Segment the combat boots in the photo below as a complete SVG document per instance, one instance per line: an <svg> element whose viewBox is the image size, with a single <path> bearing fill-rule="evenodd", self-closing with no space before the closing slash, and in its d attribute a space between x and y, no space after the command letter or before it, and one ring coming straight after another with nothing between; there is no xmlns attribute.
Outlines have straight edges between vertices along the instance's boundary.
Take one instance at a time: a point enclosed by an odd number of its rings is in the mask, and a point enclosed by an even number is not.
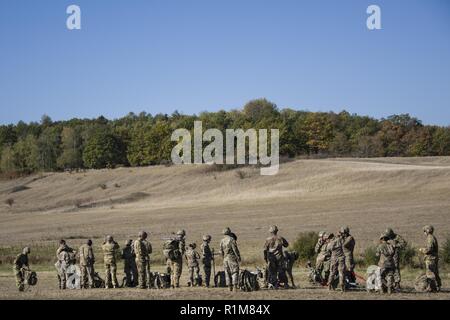
<svg viewBox="0 0 450 320"><path fill-rule="evenodd" d="M229 285L229 289L232 293L233 289L233 285Z"/></svg>

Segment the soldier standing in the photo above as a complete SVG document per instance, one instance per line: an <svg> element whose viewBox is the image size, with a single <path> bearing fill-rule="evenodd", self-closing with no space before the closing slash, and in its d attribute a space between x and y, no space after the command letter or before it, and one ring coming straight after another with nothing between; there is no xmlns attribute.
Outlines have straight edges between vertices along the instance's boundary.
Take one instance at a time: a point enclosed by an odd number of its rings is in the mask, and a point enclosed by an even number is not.
<svg viewBox="0 0 450 320"><path fill-rule="evenodd" d="M288 282L285 276L284 267L284 263L283 246L285 249L289 245L286 239L278 235L278 227L274 225L269 228L270 237L267 238L264 247L264 259L267 265L268 273L268 283L273 288L277 289L279 285L279 281L283 283L285 287L288 287Z"/></svg>
<svg viewBox="0 0 450 320"><path fill-rule="evenodd" d="M393 244L391 243L387 234L382 234L380 237L380 244L377 249L376 254L379 258L378 266L381 268L380 273L382 281L385 284L388 294L392 293L394 282L394 277L395 265L394 260L395 248ZM382 289L380 293L383 293L383 289Z"/></svg>
<svg viewBox="0 0 450 320"><path fill-rule="evenodd" d="M133 245L133 241L130 239L125 242L125 246L122 250L122 253L121 257L124 261L124 272L126 279L125 285L128 287L133 287L137 285L138 278L138 274L136 262L136 256Z"/></svg>
<svg viewBox="0 0 450 320"><path fill-rule="evenodd" d="M73 249L69 247L64 239L60 239L59 246L56 251L57 261L55 264L55 267L57 271L57 273L59 284L59 289L63 290L66 289L67 277L66 271L69 266L71 261L71 257L68 253L73 253Z"/></svg>
<svg viewBox="0 0 450 320"><path fill-rule="evenodd" d="M13 270L15 277L16 281L16 285L19 291L24 291L24 281L25 283L24 271L30 271L29 265L28 256L30 253L30 248L28 247L23 248L23 249L21 254L17 255L14 261Z"/></svg>
<svg viewBox="0 0 450 320"><path fill-rule="evenodd" d="M150 279L148 278L148 274L147 270L149 270L149 251L148 253L149 246L147 242L147 234L144 230L139 233L139 237L134 243L134 248L135 260L137 268L138 274L138 285L141 290L147 288L147 281L150 282Z"/></svg>
<svg viewBox="0 0 450 320"><path fill-rule="evenodd" d="M424 259L426 270L426 276L430 282L434 283L437 291L440 291L441 285L441 280L439 275L438 264L439 260L438 253L438 243L436 238L434 235L434 230L433 226L426 226L422 229L426 237L426 242L424 248L420 248L420 252L425 255ZM428 291L433 291L433 285L429 286Z"/></svg>
<svg viewBox="0 0 450 320"><path fill-rule="evenodd" d="M115 242L112 236L108 235L107 234L105 243L102 246L104 256L105 274L105 288L107 289L111 287L111 282L113 288L117 288L119 285L117 279L117 271L116 258L119 248L120 248L117 242Z"/></svg>
<svg viewBox="0 0 450 320"><path fill-rule="evenodd" d="M329 265L330 251L326 250L327 246L328 236L329 236L326 232L322 231L318 235L319 237L315 247L315 252L317 255L315 267L320 276L324 281L322 281L326 283L328 279L329 273Z"/></svg>
<svg viewBox="0 0 450 320"><path fill-rule="evenodd" d="M344 280L345 274L345 256L343 250L343 238L340 236L335 236L330 233L329 242L327 245L327 249L330 253L330 272L328 280L328 286L329 290L335 290L334 283L334 279L338 274L339 280L338 284L343 293L346 290Z"/></svg>
<svg viewBox="0 0 450 320"><path fill-rule="evenodd" d="M204 235L202 239L203 241L202 245L201 246L201 257L203 266L203 270L205 275L205 286L208 287L210 286L211 270L212 265L212 261L214 258L213 254L210 248L209 244L211 241L211 236L209 235Z"/></svg>
<svg viewBox="0 0 450 320"><path fill-rule="evenodd" d="M237 292L238 287L239 269L239 265L241 261L241 257L235 238L231 235L234 235L228 227L223 230L223 234L226 236L221 240L220 247L221 255L223 259L224 268L226 276L226 280L229 287L230 291L236 290Z"/></svg>
<svg viewBox="0 0 450 320"><path fill-rule="evenodd" d="M385 232L385 233L389 238L391 244L395 246L394 261L395 266L394 275L394 289L399 290L401 289L400 282L401 284L400 262L400 252L406 248L407 244L407 242L399 235L394 232L392 228L387 228Z"/></svg>
<svg viewBox="0 0 450 320"><path fill-rule="evenodd" d="M94 268L95 259L92 246L92 240L90 239L79 248L79 252L81 277L81 288L93 288Z"/></svg>
<svg viewBox="0 0 450 320"><path fill-rule="evenodd" d="M179 288L179 281L181 276L182 270L183 257L185 253L185 240L186 232L183 230L179 230L176 234L175 238L168 240L169 245L162 250L167 260L167 269L171 276L171 283L173 288Z"/></svg>
<svg viewBox="0 0 450 320"><path fill-rule="evenodd" d="M354 262L354 257L353 253L354 253L355 242L354 238L351 234L350 236L350 231L348 226L344 226L346 227L341 227L340 232L340 236L342 237L343 241L343 250L345 257L346 274L350 282L356 282L356 278L354 272L355 263Z"/></svg>
<svg viewBox="0 0 450 320"><path fill-rule="evenodd" d="M195 249L196 249L196 245L195 243L191 243L188 247L185 254L188 266L189 274L189 286L196 286L200 283L198 283L199 279L199 264L198 260L200 259L200 255L199 254Z"/></svg>

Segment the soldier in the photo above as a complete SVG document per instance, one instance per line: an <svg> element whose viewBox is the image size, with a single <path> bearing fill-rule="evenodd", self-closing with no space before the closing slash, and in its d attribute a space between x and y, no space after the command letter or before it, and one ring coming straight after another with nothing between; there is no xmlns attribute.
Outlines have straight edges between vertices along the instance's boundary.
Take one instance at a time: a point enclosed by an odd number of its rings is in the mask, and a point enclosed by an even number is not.
<svg viewBox="0 0 450 320"><path fill-rule="evenodd" d="M92 246L92 241L90 238L86 243L79 248L80 267L81 271L81 288L93 288L94 268L95 259Z"/></svg>
<svg viewBox="0 0 450 320"><path fill-rule="evenodd" d="M195 249L196 249L196 244L194 243L189 244L189 245L185 255L187 261L189 273L189 286L196 286L200 283L198 283L199 279L199 264L198 260L200 259L200 255L199 254Z"/></svg>
<svg viewBox="0 0 450 320"><path fill-rule="evenodd" d="M240 253L235 239L231 231L228 227L223 230L223 234L226 236L221 240L220 247L221 255L223 259L225 273L226 275L226 280L230 290L231 291L235 290L236 292L238 289L239 267L241 260Z"/></svg>
<svg viewBox="0 0 450 320"><path fill-rule="evenodd" d="M26 247L22 249L22 253L17 255L14 261L13 270L16 280L16 285L19 291L24 291L24 281L25 283L24 271L30 271L28 259L28 255L30 254L30 247Z"/></svg>
<svg viewBox="0 0 450 320"><path fill-rule="evenodd" d="M67 245L65 240L61 239L59 243L59 246L56 251L57 261L55 264L56 270L57 268L57 273L59 284L59 289L63 290L66 289L67 277L66 271L69 266L71 262L71 255L68 254L74 254L74 250Z"/></svg>
<svg viewBox="0 0 450 320"><path fill-rule="evenodd" d="M431 284L433 285L429 285L427 291L434 291L433 287L435 286L437 291L440 291L441 285L441 280L439 275L438 264L439 260L438 253L438 243L436 238L434 235L434 230L433 226L425 226L423 229L424 234L426 237L426 243L424 248L420 248L419 251L425 255L424 259L426 270L426 276Z"/></svg>
<svg viewBox="0 0 450 320"><path fill-rule="evenodd" d="M378 266L380 267L380 273L382 281L386 288L388 295L392 293L394 282L394 277L395 265L394 260L395 248L389 239L389 236L386 234L382 234L380 237L380 244L377 249L376 254L379 258ZM383 288L379 293L383 293Z"/></svg>
<svg viewBox="0 0 450 320"><path fill-rule="evenodd" d="M205 275L205 286L208 287L210 286L211 270L212 265L212 261L214 258L214 256L210 248L209 244L211 241L211 236L209 235L204 235L202 239L203 241L202 245L201 246L201 257L203 266L203 270Z"/></svg>
<svg viewBox="0 0 450 320"><path fill-rule="evenodd" d="M343 293L346 290L344 280L345 274L345 256L343 250L343 238L340 236L335 236L331 233L329 237L329 242L327 245L327 249L330 255L330 272L328 280L328 286L329 290L335 290L334 283L334 279L338 274L339 280L338 284Z"/></svg>
<svg viewBox="0 0 450 320"><path fill-rule="evenodd" d="M274 225L269 228L270 237L267 238L264 247L264 259L267 265L268 273L268 281L269 287L278 288L279 282L282 282L288 288L288 282L285 276L285 272L283 249L289 246L289 245L285 238L278 235L278 227Z"/></svg>
<svg viewBox="0 0 450 320"><path fill-rule="evenodd" d="M295 251L284 251L284 257L285 273L288 274L284 276L287 281L287 277L288 275L291 282L293 288L297 288L294 282L292 270L296 260L298 259L298 253Z"/></svg>
<svg viewBox="0 0 450 320"><path fill-rule="evenodd" d="M130 239L125 242L125 246L122 250L122 254L121 257L124 261L124 273L126 278L125 287L133 287L137 285L138 279L138 274L136 260L136 256L133 244L133 240Z"/></svg>
<svg viewBox="0 0 450 320"><path fill-rule="evenodd" d="M105 239L106 241L103 243L102 248L104 256L105 274L105 288L108 289L112 286L113 288L117 288L119 285L117 279L117 271L116 258L119 248L120 248L117 242L116 243L111 235L107 235Z"/></svg>
<svg viewBox="0 0 450 320"><path fill-rule="evenodd" d="M171 280L172 288L179 288L179 281L182 271L183 257L185 253L185 240L186 232L183 230L178 230L175 237L169 240L164 246L163 252L167 260L167 270L171 275ZM165 246L168 242L168 247Z"/></svg>
<svg viewBox="0 0 450 320"><path fill-rule="evenodd" d="M385 233L389 238L390 242L394 245L395 248L394 259L395 268L394 273L394 289L399 290L401 289L400 282L401 282L400 265L400 252L406 248L407 244L407 242L399 235L394 232L392 228L387 228L385 232Z"/></svg>
<svg viewBox="0 0 450 320"><path fill-rule="evenodd" d="M134 248L135 260L137 268L138 274L138 285L141 290L147 288L147 281L150 282L148 271L149 269L149 254L148 250L150 247L147 241L147 234L144 230L139 233L139 237L134 243Z"/></svg>
<svg viewBox="0 0 450 320"><path fill-rule="evenodd" d="M354 272L355 263L354 262L354 258L353 254L355 245L355 241L352 235L350 235L350 231L348 226L346 226L341 228L339 233L343 240L343 249L345 257L346 274L349 281L353 283L356 282L356 278Z"/></svg>
<svg viewBox="0 0 450 320"><path fill-rule="evenodd" d="M324 281L322 281L326 283L328 279L330 267L329 263L330 255L330 251L326 250L327 246L328 238L329 236L327 232L321 231L318 235L319 237L315 247L315 252L317 255L315 267L320 276Z"/></svg>

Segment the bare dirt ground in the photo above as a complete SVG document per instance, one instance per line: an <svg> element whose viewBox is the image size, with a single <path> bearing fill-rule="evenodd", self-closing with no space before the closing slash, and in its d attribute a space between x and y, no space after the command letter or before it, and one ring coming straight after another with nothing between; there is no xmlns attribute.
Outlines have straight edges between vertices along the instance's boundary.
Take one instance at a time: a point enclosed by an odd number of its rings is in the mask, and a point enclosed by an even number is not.
<svg viewBox="0 0 450 320"><path fill-rule="evenodd" d="M150 230L150 237L158 257L163 237L180 228L187 230L188 242L194 241L200 243L202 234L209 233L213 236L212 246L217 248L223 227L229 226L237 235L244 262L252 267L261 263L261 250L269 225L278 224L282 235L293 241L299 232L325 230L336 232L341 225L349 225L357 241L357 255L369 245L374 245L380 233L389 225L416 247L422 246L424 239L421 231L423 224L435 225L437 240L443 240L450 232L450 157L431 157L427 158L341 159L299 160L282 164L278 176L260 176L257 168L249 168L220 171L208 166L184 166L136 168L124 168L73 173L45 173L12 181L0 181L0 247L54 245L59 238L67 238L71 246L77 247L89 237L94 238L97 256L101 256L98 247L105 234L112 234L121 245L128 238L135 238L140 229ZM342 296L317 289L254 293L251 298L297 298L301 299L338 298ZM16 297L10 272L0 274L0 298ZM53 292L44 276L39 290L41 297L60 298L58 291ZM68 298L103 298L103 292L68 293ZM154 294L138 294L148 298L178 298L179 293L159 292ZM229 294L219 289L210 289L204 296L229 299ZM185 288L183 298L203 298L194 290ZM106 297L127 297L127 290L122 289ZM355 293L358 299L375 298L365 293ZM15 201L11 208L4 202L10 198ZM405 298L420 296L405 293ZM434 298L449 295L443 294L430 296Z"/></svg>

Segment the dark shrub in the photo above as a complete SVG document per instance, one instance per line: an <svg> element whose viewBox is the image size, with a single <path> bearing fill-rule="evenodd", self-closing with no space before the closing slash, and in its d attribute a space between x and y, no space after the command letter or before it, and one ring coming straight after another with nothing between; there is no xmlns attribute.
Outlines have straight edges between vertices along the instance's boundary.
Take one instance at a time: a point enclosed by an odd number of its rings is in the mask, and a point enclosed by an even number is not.
<svg viewBox="0 0 450 320"><path fill-rule="evenodd" d="M303 262L313 260L315 255L314 249L316 244L318 240L318 234L315 232L301 232L297 237L295 241L292 246L292 249L296 251L299 256L299 260Z"/></svg>

